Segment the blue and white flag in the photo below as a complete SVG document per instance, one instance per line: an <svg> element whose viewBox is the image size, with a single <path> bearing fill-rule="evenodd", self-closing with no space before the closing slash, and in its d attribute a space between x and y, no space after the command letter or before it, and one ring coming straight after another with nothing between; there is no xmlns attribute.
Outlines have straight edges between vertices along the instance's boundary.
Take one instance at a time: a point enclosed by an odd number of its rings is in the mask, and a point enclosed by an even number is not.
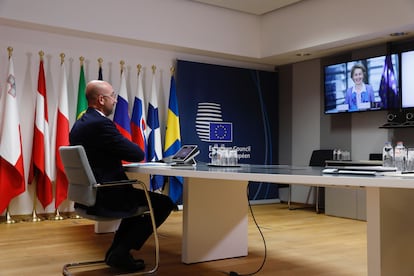
<svg viewBox="0 0 414 276"><path fill-rule="evenodd" d="M163 158L162 155L162 146L160 128L158 107L157 94L155 75L155 69L153 70L151 96L148 106L147 119L148 138L147 145L148 143L147 154L147 161L157 161ZM164 176L151 175L150 183L152 191L162 190L164 183Z"/></svg>

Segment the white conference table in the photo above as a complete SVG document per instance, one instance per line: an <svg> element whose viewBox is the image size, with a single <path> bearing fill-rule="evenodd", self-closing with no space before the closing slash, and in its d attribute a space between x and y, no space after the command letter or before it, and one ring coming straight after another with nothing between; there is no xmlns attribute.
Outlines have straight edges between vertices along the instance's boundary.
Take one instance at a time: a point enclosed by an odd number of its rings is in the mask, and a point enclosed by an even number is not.
<svg viewBox="0 0 414 276"><path fill-rule="evenodd" d="M366 188L367 201L367 237L368 275L372 276L399 275L414 275L414 264L412 260L414 253L414 213L411 209L414 202L414 174L407 174L396 176L326 175L319 168L276 165L242 165L237 168L230 168L210 167L205 164L199 164L194 168L176 168L158 165L128 164L126 169L131 178L148 179L148 175L153 174L169 176L184 176L182 262L187 263L193 263L248 255L248 215L247 186L249 181L276 183L356 188Z"/></svg>

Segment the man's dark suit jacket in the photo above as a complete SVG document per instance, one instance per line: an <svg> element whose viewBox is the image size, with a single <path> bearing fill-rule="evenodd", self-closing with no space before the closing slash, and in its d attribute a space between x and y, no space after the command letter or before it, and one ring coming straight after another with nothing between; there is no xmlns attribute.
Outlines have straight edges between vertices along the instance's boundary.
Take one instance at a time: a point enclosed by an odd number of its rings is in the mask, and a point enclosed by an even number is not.
<svg viewBox="0 0 414 276"><path fill-rule="evenodd" d="M144 152L134 143L125 138L117 129L114 123L109 119L101 114L93 108L88 108L82 117L76 121L70 132L69 138L71 145L82 145L85 149L87 156L95 177L98 183L128 179L122 165L122 161L138 162L144 159ZM130 211L139 205L132 196L134 188L128 184L123 186L100 188L97 194L97 201L94 207L88 209L89 213L93 213L101 215L110 211Z"/></svg>

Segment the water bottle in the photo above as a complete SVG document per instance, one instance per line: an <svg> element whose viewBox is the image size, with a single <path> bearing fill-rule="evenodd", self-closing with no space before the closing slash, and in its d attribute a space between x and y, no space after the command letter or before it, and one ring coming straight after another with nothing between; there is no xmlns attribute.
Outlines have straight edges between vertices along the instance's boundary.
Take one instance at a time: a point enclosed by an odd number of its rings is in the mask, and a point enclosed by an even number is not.
<svg viewBox="0 0 414 276"><path fill-rule="evenodd" d="M342 161L343 160L342 156L342 152L341 149L337 149L337 160Z"/></svg>
<svg viewBox="0 0 414 276"><path fill-rule="evenodd" d="M406 163L406 159L407 153L405 146L404 147L403 142L399 141L396 146L394 151L395 159L395 166L397 169L397 171L401 171L400 172L405 170Z"/></svg>
<svg viewBox="0 0 414 276"><path fill-rule="evenodd" d="M218 149L218 165L222 166L226 166L226 149L224 144L221 144L219 148Z"/></svg>
<svg viewBox="0 0 414 276"><path fill-rule="evenodd" d="M213 148L212 146L211 159L211 164L214 165L218 165L218 145L216 144L214 144Z"/></svg>
<svg viewBox="0 0 414 276"><path fill-rule="evenodd" d="M394 167L394 151L391 142L386 142L383 148L383 153L382 151L383 159L383 167Z"/></svg>

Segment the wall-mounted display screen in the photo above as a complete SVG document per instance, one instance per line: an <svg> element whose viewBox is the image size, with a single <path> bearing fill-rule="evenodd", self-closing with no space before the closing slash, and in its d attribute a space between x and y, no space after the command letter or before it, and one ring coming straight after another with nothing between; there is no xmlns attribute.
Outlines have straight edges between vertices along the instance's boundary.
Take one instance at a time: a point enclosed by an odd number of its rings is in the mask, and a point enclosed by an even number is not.
<svg viewBox="0 0 414 276"><path fill-rule="evenodd" d="M330 114L356 112L379 110L387 110L398 109L400 105L399 78L399 61L397 53L391 55L381 56L328 65L324 67L324 110L325 114Z"/></svg>
<svg viewBox="0 0 414 276"><path fill-rule="evenodd" d="M414 49L413 51L403 52L401 54L401 94L402 108L414 108Z"/></svg>

